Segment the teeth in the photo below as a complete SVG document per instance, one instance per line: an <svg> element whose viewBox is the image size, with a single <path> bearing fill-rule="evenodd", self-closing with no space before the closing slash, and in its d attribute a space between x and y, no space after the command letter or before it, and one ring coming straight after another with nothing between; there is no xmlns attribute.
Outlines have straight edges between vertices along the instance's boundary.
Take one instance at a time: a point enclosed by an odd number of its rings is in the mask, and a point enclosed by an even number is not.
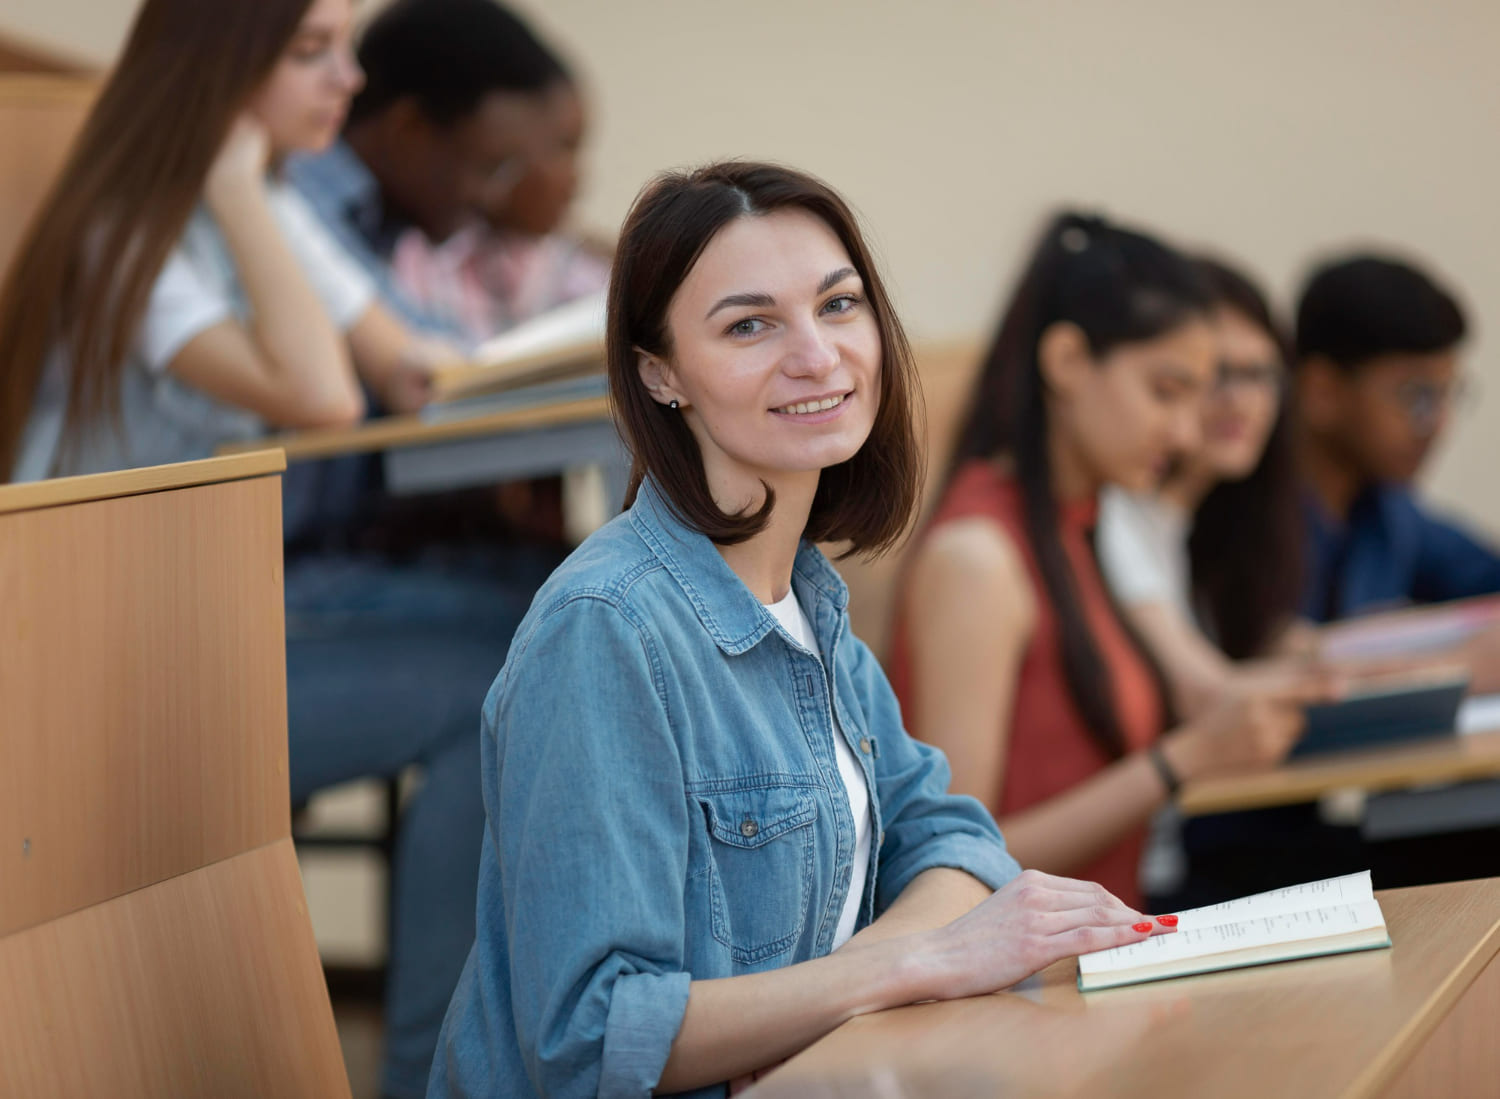
<svg viewBox="0 0 1500 1099"><path fill-rule="evenodd" d="M804 414L827 410L835 407L842 403L844 397L841 395L814 402L804 402L792 404L776 409L777 412L789 414Z"/></svg>

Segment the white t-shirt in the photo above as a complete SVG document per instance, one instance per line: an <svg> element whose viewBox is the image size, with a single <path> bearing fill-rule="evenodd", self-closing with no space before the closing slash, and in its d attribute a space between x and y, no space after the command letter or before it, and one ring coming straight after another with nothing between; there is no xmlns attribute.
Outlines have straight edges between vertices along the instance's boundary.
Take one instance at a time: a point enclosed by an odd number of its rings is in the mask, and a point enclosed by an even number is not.
<svg viewBox="0 0 1500 1099"><path fill-rule="evenodd" d="M208 210L200 204L155 281L131 352L121 374L119 430L105 419L73 447L61 447L68 383L68 365L56 351L45 365L12 475L17 482L205 458L221 443L263 435L266 426L254 413L216 400L176 379L166 367L189 340L224 320L248 321L250 312L229 248ZM266 187L268 205L293 254L338 329L347 331L373 302L375 288L369 277L342 251L300 195L288 185L272 180Z"/></svg>
<svg viewBox="0 0 1500 1099"><path fill-rule="evenodd" d="M1107 486L1101 494L1096 541L1101 570L1116 598L1125 606L1162 602L1175 608L1186 621L1193 621L1190 565L1187 548L1191 519L1180 507L1154 494L1133 494L1114 486Z"/></svg>
<svg viewBox="0 0 1500 1099"><path fill-rule="evenodd" d="M837 767L847 795L856 829L856 844L850 888L842 909L833 941L833 949L839 947L853 935L866 885L871 848L871 828L868 787L863 770L837 724L836 717L834 739ZM798 645L817 656L819 650L814 632L793 590L781 600L766 607Z"/></svg>

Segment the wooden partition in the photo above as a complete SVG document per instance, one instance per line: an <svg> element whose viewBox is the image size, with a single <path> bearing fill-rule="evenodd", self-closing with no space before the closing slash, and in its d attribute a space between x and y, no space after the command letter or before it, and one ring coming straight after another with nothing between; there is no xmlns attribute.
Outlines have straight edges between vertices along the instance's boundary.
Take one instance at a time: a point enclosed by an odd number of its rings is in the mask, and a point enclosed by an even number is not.
<svg viewBox="0 0 1500 1099"><path fill-rule="evenodd" d="M0 487L0 957L0 1096L347 1096L348 1087L289 834L279 451L107 475Z"/></svg>
<svg viewBox="0 0 1500 1099"><path fill-rule="evenodd" d="M98 79L94 76L36 73L0 73L0 276L6 271L31 219L57 175L98 91Z"/></svg>

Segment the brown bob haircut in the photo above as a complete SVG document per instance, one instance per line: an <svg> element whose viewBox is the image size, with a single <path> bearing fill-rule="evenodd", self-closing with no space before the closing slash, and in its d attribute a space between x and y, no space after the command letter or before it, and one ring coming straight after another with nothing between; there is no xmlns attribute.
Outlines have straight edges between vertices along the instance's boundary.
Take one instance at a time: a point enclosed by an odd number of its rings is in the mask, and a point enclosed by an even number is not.
<svg viewBox="0 0 1500 1099"><path fill-rule="evenodd" d="M698 444L681 413L654 400L638 373L639 351L670 360L673 351L665 317L673 297L710 241L730 222L783 210L802 210L820 219L839 237L861 279L881 336L880 402L871 433L854 457L822 472L804 536L816 542L849 542L846 554L878 555L899 543L915 516L925 460L914 426L920 398L910 348L851 210L838 194L820 180L787 167L763 163L730 161L658 176L639 194L622 228L610 281L606 343L610 391L618 426L633 458L625 504L632 504L644 479L654 479L681 521L721 545L744 542L765 528L775 503L769 485L763 505L753 513L726 514L711 495Z"/></svg>

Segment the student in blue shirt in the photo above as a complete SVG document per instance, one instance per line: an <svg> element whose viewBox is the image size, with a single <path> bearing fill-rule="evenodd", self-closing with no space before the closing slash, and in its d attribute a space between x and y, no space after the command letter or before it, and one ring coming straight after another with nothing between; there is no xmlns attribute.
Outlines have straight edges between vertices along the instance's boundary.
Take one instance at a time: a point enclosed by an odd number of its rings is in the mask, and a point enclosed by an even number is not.
<svg viewBox="0 0 1500 1099"><path fill-rule="evenodd" d="M1299 458L1305 483L1309 534L1302 613L1320 623L1397 604L1434 602L1500 591L1500 553L1461 527L1426 512L1410 486L1465 390L1457 352L1466 334L1465 316L1453 295L1409 263L1376 255L1355 255L1328 263L1314 272L1302 294L1297 314L1295 383L1299 417Z"/></svg>
<svg viewBox="0 0 1500 1099"><path fill-rule="evenodd" d="M847 588L813 542L846 542L852 552L879 553L902 538L917 508L921 461L914 425L916 386L908 345L847 205L822 183L786 168L733 162L658 178L637 201L623 229L612 278L606 352L613 402L634 461L629 510L588 539L540 590L484 707L482 776L487 812L476 942L445 1020L429 1096L642 1096L679 1091L708 1096L793 1054L853 1015L909 1002L990 993L1074 953L1144 939L1154 925L1096 885L1029 871L1022 874L978 801L949 794L945 759L903 732L897 702L870 650L848 633Z"/></svg>
<svg viewBox="0 0 1500 1099"><path fill-rule="evenodd" d="M519 18L491 0L397 0L378 14L362 35L358 55L367 83L354 99L341 138L320 155L293 159L288 174L334 235L374 279L387 306L416 327L461 340L468 335L454 320L426 311L398 288L389 267L398 237L413 227L435 244L444 241L504 195L521 178L549 132L550 93L562 72L556 58Z"/></svg>

